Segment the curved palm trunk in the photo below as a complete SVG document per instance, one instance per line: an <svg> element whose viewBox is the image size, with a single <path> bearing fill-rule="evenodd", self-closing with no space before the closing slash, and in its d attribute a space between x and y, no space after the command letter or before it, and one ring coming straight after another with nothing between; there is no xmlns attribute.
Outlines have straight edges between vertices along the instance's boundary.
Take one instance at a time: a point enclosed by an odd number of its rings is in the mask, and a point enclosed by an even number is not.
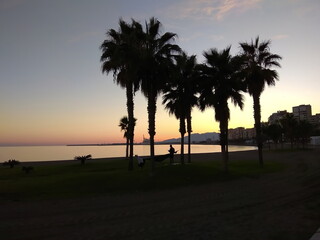
<svg viewBox="0 0 320 240"><path fill-rule="evenodd" d="M185 118L183 116L181 117L180 118L180 129L179 129L181 136L181 153L180 158L181 164L184 164L184 136L186 132L185 122Z"/></svg>
<svg viewBox="0 0 320 240"><path fill-rule="evenodd" d="M133 92L133 88L131 83L130 82L126 85L127 103L127 107L129 124L128 127L128 135L130 147L128 170L130 171L133 170L133 152L134 134L134 111Z"/></svg>
<svg viewBox="0 0 320 240"><path fill-rule="evenodd" d="M188 140L188 163L191 163L191 134L192 130L191 121L191 114L189 111L187 118L187 124Z"/></svg>
<svg viewBox="0 0 320 240"><path fill-rule="evenodd" d="M150 138L150 148L151 166L151 175L153 175L155 167L155 163L154 158L155 154L154 147L154 137L156 133L155 130L155 123L156 105L156 98L157 100L156 94L153 94L148 96L148 107L147 105L148 115L149 126L148 130Z"/></svg>
<svg viewBox="0 0 320 240"><path fill-rule="evenodd" d="M256 139L258 148L258 152L259 160L260 167L263 167L264 164L263 159L262 147L263 147L261 132L261 110L260 101L260 97L257 93L256 95L253 95L253 99L254 107L253 105L254 111L255 126L256 132Z"/></svg>

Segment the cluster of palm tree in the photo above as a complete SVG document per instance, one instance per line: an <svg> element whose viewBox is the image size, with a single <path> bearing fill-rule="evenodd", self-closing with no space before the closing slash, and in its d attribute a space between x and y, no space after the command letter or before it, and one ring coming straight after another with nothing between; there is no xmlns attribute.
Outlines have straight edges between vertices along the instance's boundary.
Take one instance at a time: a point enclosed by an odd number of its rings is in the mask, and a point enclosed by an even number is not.
<svg viewBox="0 0 320 240"><path fill-rule="evenodd" d="M191 120L191 114L193 107L197 106L202 110L212 107L215 111L215 119L219 122L221 151L222 151L225 171L228 171L228 122L230 118L230 112L228 104L229 99L237 106L243 109L243 92L247 92L254 98L254 114L260 165L263 166L262 151L260 94L264 91L265 84L273 86L278 78L277 72L271 67L280 67L278 61L281 57L269 52L270 41L259 41L259 37L249 43L240 43L241 51L237 56L231 56L229 47L221 51L214 49L204 52L205 62L201 64L197 64L196 55L188 56L174 41L177 35L170 32L161 33L161 24L156 18L152 18L143 25L134 20L128 23L120 19L118 30L110 29L107 33L107 37L103 42L101 46L102 55L100 60L102 64L102 72L108 73L113 71L114 81L126 90L128 116L126 120L125 132L129 149L129 170L133 170L133 151L135 118L134 117L134 95L140 89L147 99L148 122L149 126L151 167L153 172L154 166L154 146L156 103L158 98L162 93L162 102L167 110L179 120L179 131L181 135L181 163L184 163L184 135L188 132L188 162L191 162L190 149L190 136L192 131Z"/></svg>
<svg viewBox="0 0 320 240"><path fill-rule="evenodd" d="M309 122L305 120L297 120L292 113L287 113L286 115L277 121L269 124L264 122L262 125L262 132L264 136L264 140L271 141L275 144L275 148L280 143L282 147L284 142L290 142L291 148L293 148L294 144L298 147L301 143L303 148L305 147L306 143L308 143L310 138L311 134L317 135L318 126L314 125Z"/></svg>

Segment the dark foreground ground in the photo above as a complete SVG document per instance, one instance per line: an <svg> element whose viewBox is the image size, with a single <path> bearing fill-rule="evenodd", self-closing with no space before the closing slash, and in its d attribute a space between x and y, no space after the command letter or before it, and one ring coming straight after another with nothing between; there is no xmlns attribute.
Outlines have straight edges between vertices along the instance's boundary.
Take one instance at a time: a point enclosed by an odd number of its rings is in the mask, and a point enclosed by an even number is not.
<svg viewBox="0 0 320 240"><path fill-rule="evenodd" d="M259 178L244 178L232 181L216 183L206 185L185 187L173 190L167 190L145 193L141 192L116 196L107 196L89 199L50 200L35 202L8 202L0 204L0 239L6 240L17 239L25 240L48 239L52 240L71 239L196 239L232 240L236 239L247 240L308 240L320 226L320 151L307 151L305 152L265 152L265 161L274 160L282 162L288 165L285 171L264 175ZM230 161L236 161L240 159L256 159L257 152L239 152L230 154ZM193 161L213 158L218 155L210 154L202 154L193 156Z"/></svg>

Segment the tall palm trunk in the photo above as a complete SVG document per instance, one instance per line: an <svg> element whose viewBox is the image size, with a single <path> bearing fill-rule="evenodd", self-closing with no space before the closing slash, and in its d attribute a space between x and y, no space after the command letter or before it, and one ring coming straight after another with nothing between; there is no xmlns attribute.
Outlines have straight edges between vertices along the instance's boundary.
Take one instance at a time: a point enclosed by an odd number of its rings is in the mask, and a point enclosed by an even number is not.
<svg viewBox="0 0 320 240"><path fill-rule="evenodd" d="M127 136L126 141L126 159L128 159L129 155L129 146L130 140Z"/></svg>
<svg viewBox="0 0 320 240"><path fill-rule="evenodd" d="M152 176L155 168L155 162L154 158L155 154L154 147L154 137L156 133L155 130L155 123L156 105L156 98L157 100L156 94L152 94L148 96L148 104L147 108L148 112L149 126L148 130L150 138L150 148L151 166L151 172Z"/></svg>
<svg viewBox="0 0 320 240"><path fill-rule="evenodd" d="M254 117L255 121L256 137L257 144L258 148L258 152L259 160L260 167L263 167L264 164L263 159L262 147L263 147L261 131L261 112L260 99L260 95L256 94L254 96L253 94L253 99Z"/></svg>
<svg viewBox="0 0 320 240"><path fill-rule="evenodd" d="M228 173L228 158L227 141L227 133L228 123L228 119L223 119L221 120L220 121L220 139L221 149L223 161L223 166L224 172Z"/></svg>
<svg viewBox="0 0 320 240"><path fill-rule="evenodd" d="M191 121L191 114L189 111L187 118L187 124L188 140L188 163L191 163L191 134L192 130Z"/></svg>
<svg viewBox="0 0 320 240"><path fill-rule="evenodd" d="M181 153L180 158L181 164L184 164L184 136L186 132L185 122L185 118L186 117L182 116L180 118L180 129L179 129L181 136Z"/></svg>
<svg viewBox="0 0 320 240"><path fill-rule="evenodd" d="M132 82L127 81L129 82L126 85L127 103L128 118L129 122L128 129L128 135L130 146L129 162L128 166L128 170L133 170L133 152L134 134L134 111L133 92L133 87L131 83Z"/></svg>

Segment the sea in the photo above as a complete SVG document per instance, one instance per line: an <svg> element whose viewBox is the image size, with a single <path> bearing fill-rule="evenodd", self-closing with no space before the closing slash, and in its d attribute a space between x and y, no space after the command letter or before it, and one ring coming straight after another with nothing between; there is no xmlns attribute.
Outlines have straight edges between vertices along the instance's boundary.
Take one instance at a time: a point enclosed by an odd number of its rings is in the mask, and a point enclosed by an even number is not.
<svg viewBox="0 0 320 240"><path fill-rule="evenodd" d="M71 160L76 156L82 156L91 154L93 158L102 158L125 157L126 145L91 145L89 146L18 146L0 147L0 163L10 159L14 159L21 162L40 161L48 161ZM207 153L220 152L220 145L209 145L193 144L191 147L191 153ZM134 155L145 156L149 156L150 146L148 145L134 145ZM229 152L239 151L256 150L256 147L252 146L247 146L229 145ZM168 154L169 145L155 145L155 155ZM180 153L180 145L173 143L173 147ZM184 150L187 154L187 144Z"/></svg>

